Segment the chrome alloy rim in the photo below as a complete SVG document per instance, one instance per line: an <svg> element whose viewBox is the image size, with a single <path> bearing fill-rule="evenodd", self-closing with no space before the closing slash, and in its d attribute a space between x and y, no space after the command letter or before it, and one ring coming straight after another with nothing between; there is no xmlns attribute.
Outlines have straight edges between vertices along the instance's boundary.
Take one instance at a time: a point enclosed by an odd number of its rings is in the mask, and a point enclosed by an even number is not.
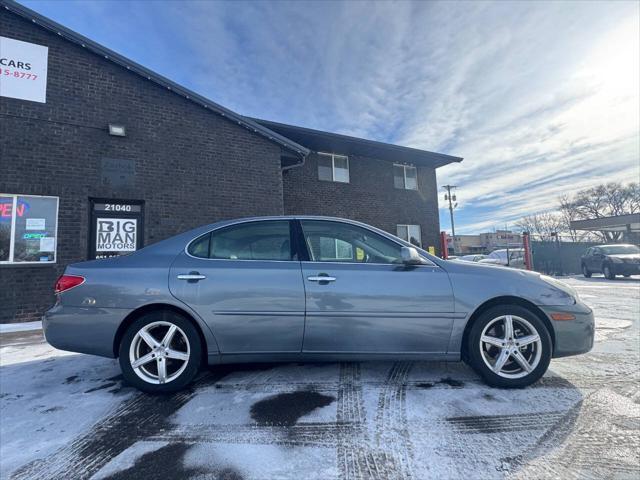
<svg viewBox="0 0 640 480"><path fill-rule="evenodd" d="M515 379L525 377L535 369L539 363L542 355L542 345L540 336L534 326L524 318L513 315L504 315L493 319L483 329L480 339L480 352L485 363L494 373L504 378Z"/></svg>
<svg viewBox="0 0 640 480"><path fill-rule="evenodd" d="M162 384L170 382L179 377L187 366L190 355L190 346L187 336L177 325L164 321L158 321L146 325L137 332L132 341L129 352L130 363L136 375L146 382L154 384Z"/></svg>

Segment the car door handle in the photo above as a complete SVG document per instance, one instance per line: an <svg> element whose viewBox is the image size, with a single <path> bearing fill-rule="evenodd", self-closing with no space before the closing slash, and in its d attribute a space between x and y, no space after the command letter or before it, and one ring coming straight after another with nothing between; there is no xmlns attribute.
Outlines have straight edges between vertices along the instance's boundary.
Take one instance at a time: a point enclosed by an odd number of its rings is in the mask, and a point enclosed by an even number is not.
<svg viewBox="0 0 640 480"><path fill-rule="evenodd" d="M199 272L191 272L188 274L181 274L177 275L177 278L181 280L185 280L191 282L196 282L200 280L206 279L206 276L198 273Z"/></svg>
<svg viewBox="0 0 640 480"><path fill-rule="evenodd" d="M336 277L332 277L327 275L319 275L317 276L310 276L306 278L310 281L317 282L332 282L336 280Z"/></svg>

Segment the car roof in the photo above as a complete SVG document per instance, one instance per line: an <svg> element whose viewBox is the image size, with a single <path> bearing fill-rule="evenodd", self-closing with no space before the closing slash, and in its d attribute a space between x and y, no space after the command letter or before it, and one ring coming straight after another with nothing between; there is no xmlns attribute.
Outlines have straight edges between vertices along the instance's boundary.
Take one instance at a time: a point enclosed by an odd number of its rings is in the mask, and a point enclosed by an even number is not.
<svg viewBox="0 0 640 480"><path fill-rule="evenodd" d="M593 247L605 248L607 247L624 246L635 246L637 245L629 244L609 244L605 245L597 245Z"/></svg>
<svg viewBox="0 0 640 480"><path fill-rule="evenodd" d="M275 215L271 216L260 216L244 217L219 221L208 225L209 226L221 226L225 224L243 223L251 221L272 220L318 220L335 221L355 224L358 225L363 225L367 227L372 227L372 226L356 220L338 217L311 215Z"/></svg>

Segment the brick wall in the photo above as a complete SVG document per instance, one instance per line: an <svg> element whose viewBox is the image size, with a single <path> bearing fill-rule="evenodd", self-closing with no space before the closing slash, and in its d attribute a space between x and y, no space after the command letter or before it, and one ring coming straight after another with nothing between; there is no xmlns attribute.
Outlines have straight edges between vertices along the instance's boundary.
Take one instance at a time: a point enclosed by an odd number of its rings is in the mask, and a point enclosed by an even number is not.
<svg viewBox="0 0 640 480"><path fill-rule="evenodd" d="M127 70L3 9L0 13L0 30L4 36L49 47L47 104L0 97L0 193L51 195L60 197L58 234L57 265L0 266L0 322L36 320L53 302L52 288L55 280L67 264L86 259L89 227L89 197L145 201L145 244L149 244L193 227L226 218L283 213L280 149L277 145ZM136 172L133 187L115 189L102 184L101 159L106 158L134 160ZM124 124L128 135L124 138L108 136L108 123Z"/></svg>
<svg viewBox="0 0 640 480"><path fill-rule="evenodd" d="M437 190L435 169L427 167L418 167L418 190L407 190L394 188L393 162L349 155L350 183L322 181L318 179L318 154L312 154L307 157L304 167L289 170L284 173L284 205L286 214L329 215L361 221L395 234L397 224L421 225L422 241L423 247L434 246L439 252L439 222L437 202Z"/></svg>

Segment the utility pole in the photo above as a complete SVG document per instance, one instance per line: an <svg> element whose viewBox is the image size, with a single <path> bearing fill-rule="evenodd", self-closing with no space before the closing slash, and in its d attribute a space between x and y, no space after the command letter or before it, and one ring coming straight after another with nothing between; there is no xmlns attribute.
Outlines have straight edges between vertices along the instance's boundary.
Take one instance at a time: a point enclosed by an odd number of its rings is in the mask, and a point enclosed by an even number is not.
<svg viewBox="0 0 640 480"><path fill-rule="evenodd" d="M442 187L448 192L445 195L445 200L448 200L449 206L451 227L453 239L454 255L456 252L456 240L453 209L457 207L457 203L453 204L456 200L456 196L455 193L452 195L450 190L458 188L454 185L446 185Z"/></svg>

